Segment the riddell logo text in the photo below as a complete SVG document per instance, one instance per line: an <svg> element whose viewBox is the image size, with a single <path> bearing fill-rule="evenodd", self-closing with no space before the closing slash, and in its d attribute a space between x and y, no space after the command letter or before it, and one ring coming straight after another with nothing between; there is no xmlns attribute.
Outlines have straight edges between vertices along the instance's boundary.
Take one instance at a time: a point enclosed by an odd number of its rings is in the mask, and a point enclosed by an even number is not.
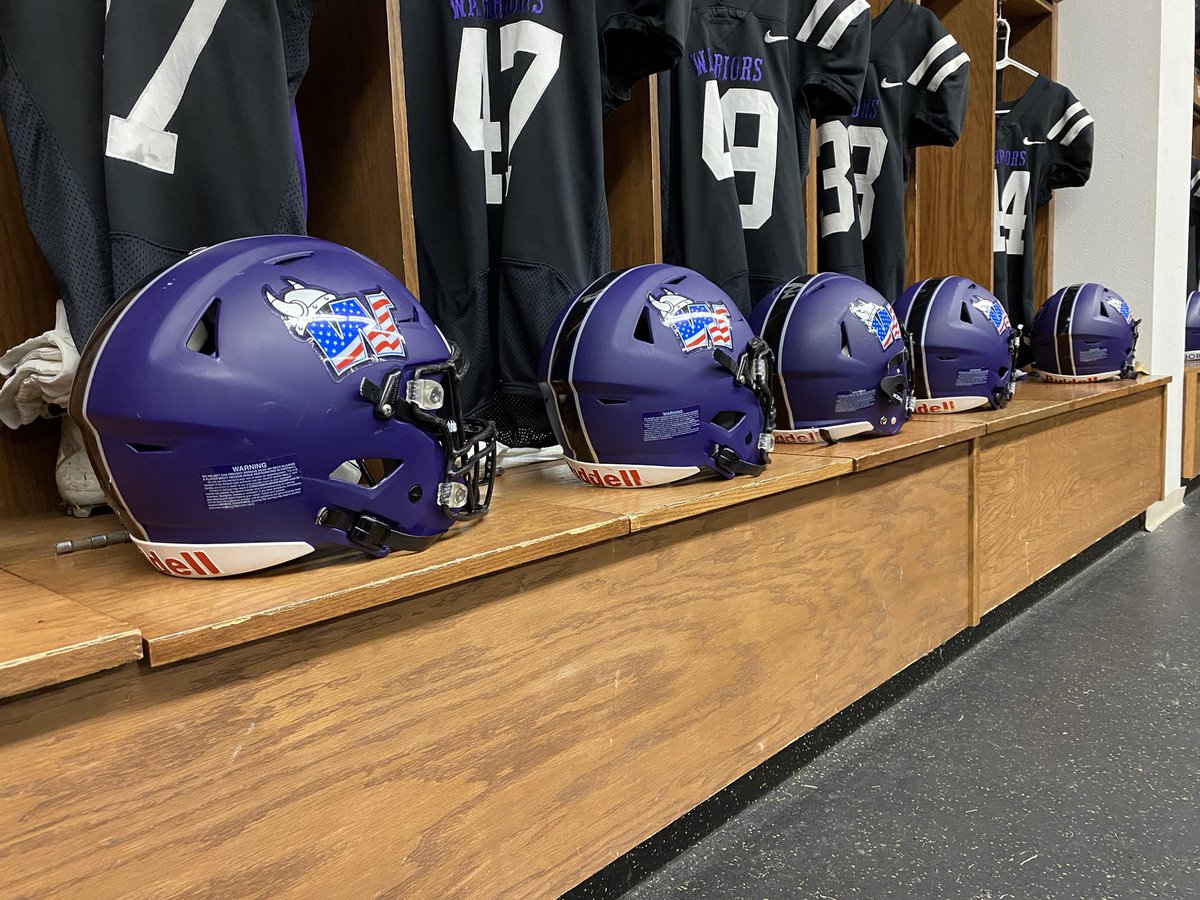
<svg viewBox="0 0 1200 900"><path fill-rule="evenodd" d="M775 440L780 443L791 444L815 444L824 442L818 431L799 431L787 432L774 432Z"/></svg>
<svg viewBox="0 0 1200 900"><path fill-rule="evenodd" d="M589 470L585 468L567 464L571 471L580 481L597 486L620 487L639 487L646 486L636 469L621 469L616 473L603 473L596 469Z"/></svg>
<svg viewBox="0 0 1200 900"><path fill-rule="evenodd" d="M951 400L948 400L937 403L928 401L918 401L916 406L914 412L920 414L927 414L950 413L957 411L958 408L955 402Z"/></svg>
<svg viewBox="0 0 1200 900"><path fill-rule="evenodd" d="M143 554L154 567L165 574L187 577L208 577L223 574L217 565L202 551L185 551L180 554L180 558L168 557L164 560L155 551L143 550Z"/></svg>

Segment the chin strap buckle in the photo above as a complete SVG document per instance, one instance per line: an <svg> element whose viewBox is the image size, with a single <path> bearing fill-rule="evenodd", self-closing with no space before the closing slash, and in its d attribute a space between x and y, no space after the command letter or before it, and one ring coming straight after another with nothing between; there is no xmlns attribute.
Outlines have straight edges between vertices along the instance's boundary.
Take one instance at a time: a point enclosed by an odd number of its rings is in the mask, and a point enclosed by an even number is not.
<svg viewBox="0 0 1200 900"><path fill-rule="evenodd" d="M365 512L354 512L336 507L323 507L318 514L315 523L343 532L350 541L372 555L381 556L395 550L416 552L425 549L437 540L438 535L426 536L409 535L397 529L393 523Z"/></svg>

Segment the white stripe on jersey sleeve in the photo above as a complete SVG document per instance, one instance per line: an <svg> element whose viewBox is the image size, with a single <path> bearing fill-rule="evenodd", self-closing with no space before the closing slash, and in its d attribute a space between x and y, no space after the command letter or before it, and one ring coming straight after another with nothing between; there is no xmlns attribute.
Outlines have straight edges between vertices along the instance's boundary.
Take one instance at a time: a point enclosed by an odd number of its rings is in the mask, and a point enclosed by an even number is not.
<svg viewBox="0 0 1200 900"><path fill-rule="evenodd" d="M826 50L832 49L836 45L853 21L871 9L868 0L817 0L813 8L797 36L797 40L807 42L812 36L822 16L835 4L841 3L846 5L830 25L818 42L819 47Z"/></svg>
<svg viewBox="0 0 1200 900"><path fill-rule="evenodd" d="M937 59L937 58L958 44L952 35L947 34L932 47L920 64L908 78L908 83L914 85L918 84Z"/></svg>
<svg viewBox="0 0 1200 900"><path fill-rule="evenodd" d="M1064 146L1069 146L1084 128L1094 123L1093 117L1089 114L1078 120L1072 129L1066 135L1060 143Z"/></svg>
<svg viewBox="0 0 1200 900"><path fill-rule="evenodd" d="M1061 133L1072 118L1084 109L1083 103L1078 101L1068 108L1062 117L1051 129L1047 135L1047 140L1054 140Z"/></svg>
<svg viewBox="0 0 1200 900"><path fill-rule="evenodd" d="M1200 171L1198 171L1192 178L1191 183L1191 187L1194 191L1193 196L1200 197Z"/></svg>
<svg viewBox="0 0 1200 900"><path fill-rule="evenodd" d="M964 51L943 66L933 77L929 83L928 90L935 93L940 87L944 80L969 62L969 56Z"/></svg>

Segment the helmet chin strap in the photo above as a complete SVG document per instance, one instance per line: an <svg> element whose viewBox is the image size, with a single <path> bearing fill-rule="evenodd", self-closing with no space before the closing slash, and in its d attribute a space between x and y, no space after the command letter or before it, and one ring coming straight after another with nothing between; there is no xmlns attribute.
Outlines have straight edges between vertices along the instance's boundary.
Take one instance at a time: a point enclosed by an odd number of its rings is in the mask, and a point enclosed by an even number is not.
<svg viewBox="0 0 1200 900"><path fill-rule="evenodd" d="M1132 322L1133 334L1133 339L1130 354L1122 368L1121 373L1121 379L1134 380L1138 377L1135 366L1136 349L1138 340L1140 334L1140 326L1143 321L1139 319Z"/></svg>
<svg viewBox="0 0 1200 900"><path fill-rule="evenodd" d="M364 512L355 512L337 507L325 507L318 512L317 523L345 533L352 542L369 552L379 554L398 550L403 551L418 552L432 545L441 535L413 536L397 529L393 523Z"/></svg>
<svg viewBox="0 0 1200 900"><path fill-rule="evenodd" d="M746 350L735 359L732 355L719 348L712 350L715 361L732 374L736 383L752 390L764 415L764 428L757 447L761 452L762 463L757 464L746 462L734 448L714 442L707 453L718 471L729 476L742 475L757 476L764 471L769 460L769 454L774 447L775 407L770 374L774 359L773 351L761 337L754 337L749 342Z"/></svg>

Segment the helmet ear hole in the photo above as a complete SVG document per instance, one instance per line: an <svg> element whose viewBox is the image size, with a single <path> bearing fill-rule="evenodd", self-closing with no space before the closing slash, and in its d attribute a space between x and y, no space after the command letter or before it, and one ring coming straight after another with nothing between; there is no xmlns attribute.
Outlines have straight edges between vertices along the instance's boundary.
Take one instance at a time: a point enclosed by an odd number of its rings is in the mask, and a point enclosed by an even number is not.
<svg viewBox="0 0 1200 900"><path fill-rule="evenodd" d="M186 343L187 348L193 352L212 357L217 357L217 333L221 302L219 298L214 298L196 323Z"/></svg>
<svg viewBox="0 0 1200 900"><path fill-rule="evenodd" d="M1106 318L1111 317L1107 307L1106 303L1100 303L1098 308L1100 315Z"/></svg>
<svg viewBox="0 0 1200 900"><path fill-rule="evenodd" d="M645 343L654 344L654 338L649 316L649 309L644 307L641 312L634 330L634 339Z"/></svg>
<svg viewBox="0 0 1200 900"><path fill-rule="evenodd" d="M1001 366L997 371L998 377L1002 378L1006 377L1009 371L1009 366Z"/></svg>
<svg viewBox="0 0 1200 900"><path fill-rule="evenodd" d="M961 321L969 325L972 321L970 313L970 308L967 302L963 301L960 307L960 317Z"/></svg>
<svg viewBox="0 0 1200 900"><path fill-rule="evenodd" d="M405 462L401 459L391 458L368 458L347 460L334 469L330 474L331 479L370 488L376 487L401 468Z"/></svg>
<svg viewBox="0 0 1200 900"><path fill-rule="evenodd" d="M727 431L731 431L737 427L745 418L745 414L741 412L727 410L720 412L713 416L712 423Z"/></svg>

